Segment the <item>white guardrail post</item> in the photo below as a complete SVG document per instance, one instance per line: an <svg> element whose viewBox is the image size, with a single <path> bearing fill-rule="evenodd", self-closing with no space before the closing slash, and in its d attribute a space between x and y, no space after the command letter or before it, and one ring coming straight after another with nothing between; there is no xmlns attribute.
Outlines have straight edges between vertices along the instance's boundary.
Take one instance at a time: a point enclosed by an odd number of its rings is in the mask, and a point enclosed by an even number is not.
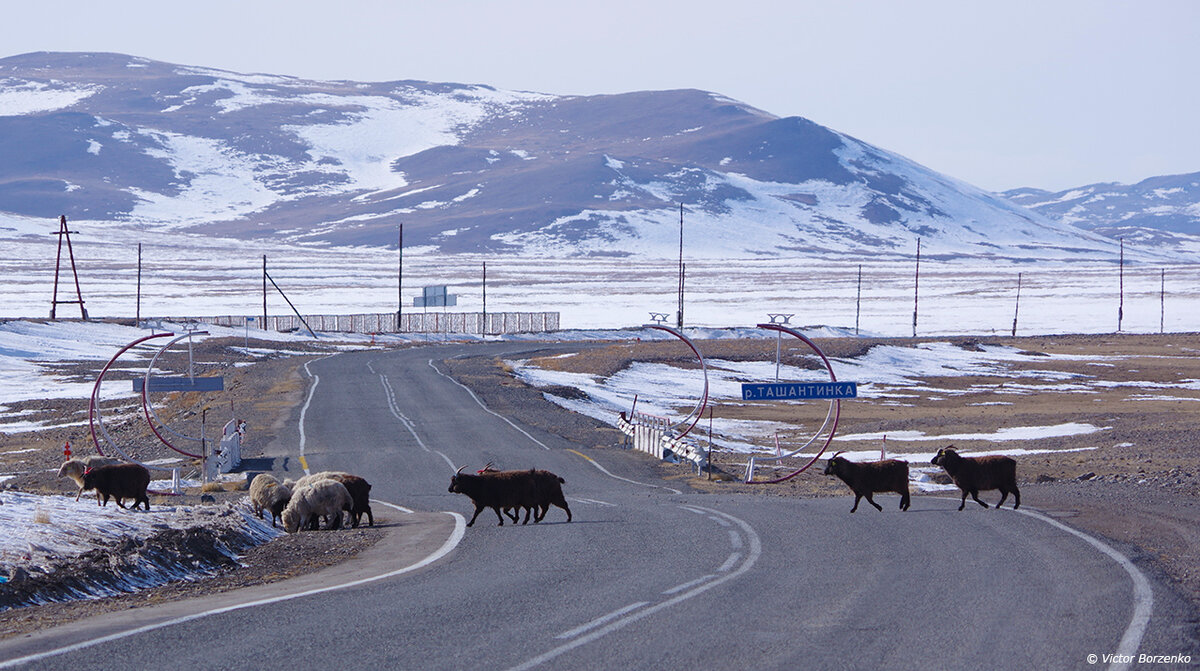
<svg viewBox="0 0 1200 671"><path fill-rule="evenodd" d="M666 418L634 412L631 418L623 412L618 417L617 428L632 439L632 448L649 454L661 460L673 455L694 464L698 473L707 465L709 455L704 447L694 440L672 436L669 429L671 422Z"/></svg>

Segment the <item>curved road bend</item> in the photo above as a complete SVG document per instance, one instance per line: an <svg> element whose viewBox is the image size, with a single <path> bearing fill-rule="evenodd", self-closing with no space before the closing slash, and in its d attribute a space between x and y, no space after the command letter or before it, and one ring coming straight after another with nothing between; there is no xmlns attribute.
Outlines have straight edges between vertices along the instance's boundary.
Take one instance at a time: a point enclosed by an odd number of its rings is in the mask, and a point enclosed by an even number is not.
<svg viewBox="0 0 1200 671"><path fill-rule="evenodd" d="M968 668L1086 668L1088 654L1110 654L1131 637L1143 653L1170 654L1184 649L1168 613L1155 611L1146 628L1130 626L1136 609L1133 582L1124 568L1084 540L1033 517L1003 510L956 512L957 501L917 496L907 514L896 511L897 497L882 495L883 514L865 507L849 516L850 498L803 500L762 496L681 494L650 479L644 456L617 450L588 451L535 429L516 426L480 407L469 392L438 372L437 361L466 352L516 356L544 344L495 343L339 355L310 363L316 387L304 409L303 452L311 470L341 469L362 474L373 483L373 498L420 512L411 515L374 505L378 522L397 525L395 534L341 571L403 573L282 601L262 596L352 579L334 572L294 583L288 580L244 597L261 603L160 627L158 607L104 616L102 624L63 627L70 632L0 643L0 658L9 660L103 633L149 624L146 631L32 660L19 666L43 669L103 668L118 658L124 668L468 668ZM554 507L540 525L498 527L490 509L461 534L462 517L473 512L468 498L446 492L454 465L477 469L489 460L506 467L543 467L562 475L575 521ZM171 605L171 617L213 608L187 602ZM293 457L301 444L298 431L288 449ZM428 565L418 564L440 550L445 555Z"/></svg>

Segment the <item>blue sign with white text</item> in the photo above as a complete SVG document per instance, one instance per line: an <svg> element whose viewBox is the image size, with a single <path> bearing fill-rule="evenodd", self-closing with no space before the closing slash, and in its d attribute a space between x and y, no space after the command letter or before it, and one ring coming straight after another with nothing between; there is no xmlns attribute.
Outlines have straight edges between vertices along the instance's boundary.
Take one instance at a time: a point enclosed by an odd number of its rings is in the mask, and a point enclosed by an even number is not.
<svg viewBox="0 0 1200 671"><path fill-rule="evenodd" d="M821 400L857 398L857 382L828 382L826 383L742 383L742 400Z"/></svg>

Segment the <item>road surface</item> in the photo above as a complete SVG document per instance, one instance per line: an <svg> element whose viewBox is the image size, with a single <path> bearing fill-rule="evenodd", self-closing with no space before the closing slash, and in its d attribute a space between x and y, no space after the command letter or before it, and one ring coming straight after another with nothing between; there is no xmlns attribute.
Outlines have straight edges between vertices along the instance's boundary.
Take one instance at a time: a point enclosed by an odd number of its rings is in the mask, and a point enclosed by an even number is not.
<svg viewBox="0 0 1200 671"><path fill-rule="evenodd" d="M240 592L109 615L0 644L0 657L14 667L46 669L115 668L644 669L771 668L1107 668L1103 656L1121 652L1175 653L1183 648L1170 612L1153 611L1153 584L1118 555L1042 516L972 507L960 513L955 500L916 495L908 512L897 511L898 497L881 494L882 514L864 505L851 516L851 497L809 500L769 496L700 494L652 477L646 455L615 449L587 450L490 412L469 391L443 374L439 362L453 355L490 353L515 357L542 344L495 343L339 354L309 363L310 394L275 449L276 464L298 476L301 454L312 472L333 469L360 473L372 483L377 523L394 527L387 539L355 560L315 575ZM446 491L455 468L478 469L489 461L505 468L545 468L562 476L575 521L553 507L541 524L497 526L495 514L486 509L472 528L463 527L474 508L466 497Z"/></svg>

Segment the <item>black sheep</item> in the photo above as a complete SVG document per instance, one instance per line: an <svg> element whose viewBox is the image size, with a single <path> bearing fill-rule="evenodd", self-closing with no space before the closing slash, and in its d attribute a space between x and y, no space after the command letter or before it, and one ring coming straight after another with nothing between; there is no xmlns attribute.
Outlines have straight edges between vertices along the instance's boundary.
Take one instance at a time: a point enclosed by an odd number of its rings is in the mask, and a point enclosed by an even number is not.
<svg viewBox="0 0 1200 671"><path fill-rule="evenodd" d="M893 492L901 494L900 509L907 510L910 505L910 495L908 485L908 463L898 460L886 460L862 463L852 462L840 456L840 452L829 459L824 474L835 475L849 486L855 494L855 501L850 513L856 512L860 501L863 497L878 510L882 512L882 507L873 501L872 494L879 492Z"/></svg>
<svg viewBox="0 0 1200 671"><path fill-rule="evenodd" d="M1004 503L1010 492L1014 497L1014 510L1020 506L1020 495L1015 476L1016 461L1009 456L995 455L976 457L965 457L958 455L952 444L938 451L931 463L942 466L962 492L962 501L958 510L963 511L968 494L986 509L989 505L979 499L977 492L998 489L1003 493L1000 500L996 505L997 509Z"/></svg>
<svg viewBox="0 0 1200 671"><path fill-rule="evenodd" d="M95 489L102 500L101 505L106 505L110 496L115 499L118 506L124 509L123 499L132 498L134 502L131 508L136 509L139 503L144 504L146 511L150 508L147 492L150 476L149 471L141 464L123 463L121 464L101 466L85 471L83 475L83 485L81 491Z"/></svg>

